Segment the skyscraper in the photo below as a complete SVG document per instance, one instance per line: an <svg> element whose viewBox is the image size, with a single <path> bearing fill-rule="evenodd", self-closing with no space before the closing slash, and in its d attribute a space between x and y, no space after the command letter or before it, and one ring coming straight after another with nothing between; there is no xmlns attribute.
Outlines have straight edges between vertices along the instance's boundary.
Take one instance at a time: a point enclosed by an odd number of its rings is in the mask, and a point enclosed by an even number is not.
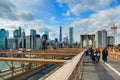
<svg viewBox="0 0 120 80"><path fill-rule="evenodd" d="M18 37L18 30L14 30L13 32L13 36L16 37Z"/></svg>
<svg viewBox="0 0 120 80"><path fill-rule="evenodd" d="M107 39L108 37L107 42L108 42L107 45L109 46L114 45L114 37L112 36L108 36Z"/></svg>
<svg viewBox="0 0 120 80"><path fill-rule="evenodd" d="M62 43L62 27L60 25L60 29L59 38L60 43Z"/></svg>
<svg viewBox="0 0 120 80"><path fill-rule="evenodd" d="M26 47L25 43L26 45L25 41L26 43L25 34L24 29L21 34L21 38L20 36L19 40L18 44L19 42L19 48L25 48Z"/></svg>
<svg viewBox="0 0 120 80"><path fill-rule="evenodd" d="M36 30L32 29L30 31L30 36L31 48L32 50L36 49Z"/></svg>
<svg viewBox="0 0 120 80"><path fill-rule="evenodd" d="M46 34L49 40L49 32L47 31L46 30L44 34Z"/></svg>
<svg viewBox="0 0 120 80"><path fill-rule="evenodd" d="M39 50L40 48L41 39L40 41L40 35L37 34L36 37L36 49Z"/></svg>
<svg viewBox="0 0 120 80"><path fill-rule="evenodd" d="M26 36L26 49L31 49L31 36Z"/></svg>
<svg viewBox="0 0 120 80"><path fill-rule="evenodd" d="M106 30L102 30L102 47L107 47L107 31Z"/></svg>
<svg viewBox="0 0 120 80"><path fill-rule="evenodd" d="M19 40L21 36L21 27L19 25L19 28L13 31L13 35L15 39L15 45L16 45L15 49L18 49L20 45L19 44Z"/></svg>
<svg viewBox="0 0 120 80"><path fill-rule="evenodd" d="M68 47L68 42L69 44L68 40L68 36L67 36L63 38L65 40L63 41L64 47Z"/></svg>
<svg viewBox="0 0 120 80"><path fill-rule="evenodd" d="M19 26L18 31L18 37L21 37L21 31L22 33L21 29L21 26Z"/></svg>
<svg viewBox="0 0 120 80"><path fill-rule="evenodd" d="M55 38L53 43L53 47L54 49L58 48L59 44L59 39L57 38Z"/></svg>
<svg viewBox="0 0 120 80"><path fill-rule="evenodd" d="M102 46L102 31L97 31L95 35L96 43L96 48L101 48Z"/></svg>
<svg viewBox="0 0 120 80"><path fill-rule="evenodd" d="M58 43L58 38L55 38L55 43Z"/></svg>
<svg viewBox="0 0 120 80"><path fill-rule="evenodd" d="M13 49L14 49L15 45L14 46L15 40L14 38L7 38L7 48L8 50Z"/></svg>
<svg viewBox="0 0 120 80"><path fill-rule="evenodd" d="M48 44L47 43L48 39L48 35L47 34L43 34L42 39L42 44L43 50L47 49Z"/></svg>
<svg viewBox="0 0 120 80"><path fill-rule="evenodd" d="M70 27L69 30L69 47L72 47L73 43L73 27Z"/></svg>
<svg viewBox="0 0 120 80"><path fill-rule="evenodd" d="M105 30L101 30L103 31L97 31L95 37L96 35L95 39L96 37L96 47L99 48L107 47L107 31Z"/></svg>
<svg viewBox="0 0 120 80"><path fill-rule="evenodd" d="M8 31L7 31L4 29L0 29L0 49L6 49L7 47L7 43Z"/></svg>
<svg viewBox="0 0 120 80"><path fill-rule="evenodd" d="M36 30L32 29L30 29L30 35L32 36L36 36Z"/></svg>
<svg viewBox="0 0 120 80"><path fill-rule="evenodd" d="M48 35L47 34L43 34L42 39L47 40L48 40Z"/></svg>

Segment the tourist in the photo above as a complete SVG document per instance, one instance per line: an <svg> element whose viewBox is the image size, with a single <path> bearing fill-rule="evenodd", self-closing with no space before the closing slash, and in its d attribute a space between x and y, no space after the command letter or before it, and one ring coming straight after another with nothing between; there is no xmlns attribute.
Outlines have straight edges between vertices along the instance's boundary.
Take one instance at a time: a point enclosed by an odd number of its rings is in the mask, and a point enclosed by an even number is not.
<svg viewBox="0 0 120 80"><path fill-rule="evenodd" d="M108 51L107 48L103 48L105 49L102 51L102 58L104 62L107 62Z"/></svg>
<svg viewBox="0 0 120 80"><path fill-rule="evenodd" d="M94 53L93 60L94 62L98 62L99 60L99 53L97 48Z"/></svg>
<svg viewBox="0 0 120 80"><path fill-rule="evenodd" d="M100 61L100 56L101 52L100 49L96 50L98 51L98 61Z"/></svg>
<svg viewBox="0 0 120 80"><path fill-rule="evenodd" d="M88 53L88 49L86 47L85 54L85 62L88 62L88 57L89 57Z"/></svg>

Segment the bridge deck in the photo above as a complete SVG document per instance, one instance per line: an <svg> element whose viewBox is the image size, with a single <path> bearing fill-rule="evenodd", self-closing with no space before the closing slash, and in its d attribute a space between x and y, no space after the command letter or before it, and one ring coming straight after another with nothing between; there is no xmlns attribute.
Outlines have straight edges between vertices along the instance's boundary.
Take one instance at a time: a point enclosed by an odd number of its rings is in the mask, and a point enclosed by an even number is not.
<svg viewBox="0 0 120 80"><path fill-rule="evenodd" d="M86 63L83 64L83 66L82 75L80 80L120 80L120 73L119 75L120 71L120 67L119 69L120 65L120 62L109 58L107 63L105 63L101 61L99 63L95 63L90 60L90 62ZM117 73L109 67L107 66L110 66L115 69L117 69L115 70L119 72Z"/></svg>

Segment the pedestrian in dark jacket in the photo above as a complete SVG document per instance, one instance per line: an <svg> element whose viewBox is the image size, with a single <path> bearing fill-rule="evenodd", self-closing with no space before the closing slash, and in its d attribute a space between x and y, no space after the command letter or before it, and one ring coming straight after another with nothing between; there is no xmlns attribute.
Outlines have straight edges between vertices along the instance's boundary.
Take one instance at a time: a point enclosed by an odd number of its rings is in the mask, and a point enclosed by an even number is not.
<svg viewBox="0 0 120 80"><path fill-rule="evenodd" d="M107 62L108 51L107 48L103 48L105 49L102 51L102 58L104 62Z"/></svg>

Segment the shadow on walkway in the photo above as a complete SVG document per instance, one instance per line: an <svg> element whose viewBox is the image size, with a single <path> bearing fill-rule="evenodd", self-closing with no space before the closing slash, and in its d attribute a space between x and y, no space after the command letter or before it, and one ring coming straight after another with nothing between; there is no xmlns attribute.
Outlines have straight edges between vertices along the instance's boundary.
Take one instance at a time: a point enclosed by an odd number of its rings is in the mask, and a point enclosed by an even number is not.
<svg viewBox="0 0 120 80"><path fill-rule="evenodd" d="M114 79L106 69L99 63L93 63L95 67L95 69L97 73L99 80L114 80Z"/></svg>
<svg viewBox="0 0 120 80"><path fill-rule="evenodd" d="M101 63L94 63L93 61L89 61L91 62L83 63L83 67L82 71L81 78L80 80L115 80L111 75L103 66Z"/></svg>

